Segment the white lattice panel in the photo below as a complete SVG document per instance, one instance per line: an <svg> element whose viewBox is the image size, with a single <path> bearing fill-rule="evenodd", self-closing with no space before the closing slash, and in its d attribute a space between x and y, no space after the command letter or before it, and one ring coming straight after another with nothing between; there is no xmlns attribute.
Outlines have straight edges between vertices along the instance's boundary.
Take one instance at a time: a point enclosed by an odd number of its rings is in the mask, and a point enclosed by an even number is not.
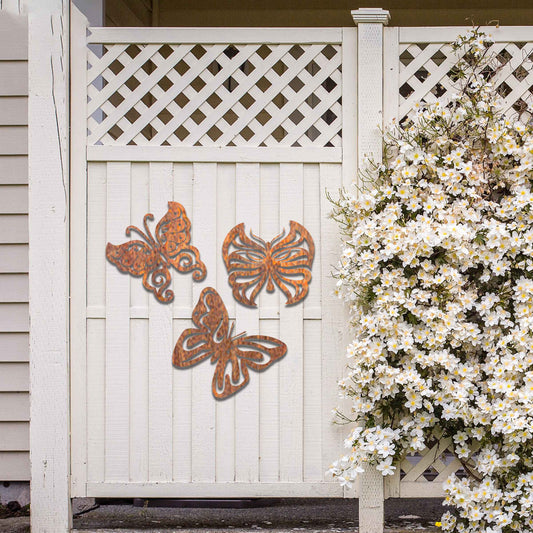
<svg viewBox="0 0 533 533"><path fill-rule="evenodd" d="M88 51L88 145L189 146L239 146L262 147L279 146L300 147L305 146L334 147L341 146L341 46L337 44L123 44L103 44L101 55Z"/></svg>
<svg viewBox="0 0 533 533"><path fill-rule="evenodd" d="M447 94L457 89L453 80L453 69L459 57L449 44L440 42L429 42L425 40L420 42L399 42L398 105L398 117L400 121L410 114L416 102L432 102L439 98L446 98ZM518 114L528 119L532 116L527 111L528 104L533 104L533 42L502 42L497 39L488 52L494 56L491 66L493 73L492 82L496 90L504 100L504 108L509 115ZM454 31L455 35L450 35L452 41L460 29Z"/></svg>

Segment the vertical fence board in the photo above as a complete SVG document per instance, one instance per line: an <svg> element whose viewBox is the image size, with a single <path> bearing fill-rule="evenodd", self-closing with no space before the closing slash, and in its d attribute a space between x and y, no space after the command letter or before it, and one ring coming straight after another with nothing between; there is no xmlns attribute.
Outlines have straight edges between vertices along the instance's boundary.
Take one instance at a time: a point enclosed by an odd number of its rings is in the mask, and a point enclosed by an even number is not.
<svg viewBox="0 0 533 533"><path fill-rule="evenodd" d="M132 319L130 325L130 446L130 480L138 482L143 481L148 481L149 477L149 343L149 330L148 319ZM131 170L131 196L130 223L141 228L144 215L150 211L149 165L145 163L134 163ZM153 297L142 285L140 278L130 276L130 309L148 309L149 299Z"/></svg>
<svg viewBox="0 0 533 533"><path fill-rule="evenodd" d="M105 385L106 369L105 353L106 327L105 321L97 319L87 321L87 381L89 390L87 408L87 459L88 463L87 478L89 482L105 482L105 433L106 397Z"/></svg>
<svg viewBox="0 0 533 533"><path fill-rule="evenodd" d="M192 372L172 368L173 384L173 480L183 482L191 482L192 456ZM196 247L196 226L193 218L193 193L192 189L193 177L193 166L189 163L174 163L174 199L184 207L188 216L192 221L191 232L192 242ZM173 285L175 294L174 307L174 314L179 316L190 317L192 312L193 300L193 283L189 276L175 275ZM173 343L177 342L181 332L192 325L190 318L182 318L174 321L174 336Z"/></svg>
<svg viewBox="0 0 533 533"><path fill-rule="evenodd" d="M308 164L304 166L303 223L313 238L315 246L315 255L312 267L312 281L309 287L309 293L303 303L304 312L303 351L304 355L303 368L304 385L303 398L303 469L304 481L318 481L324 479L324 472L322 468L322 428L321 423L322 393L321 323L320 319L322 274L321 267L321 250L322 246L320 226L321 222L320 201L321 195L319 166L314 164ZM306 316L313 317L306 320Z"/></svg>
<svg viewBox="0 0 533 533"><path fill-rule="evenodd" d="M162 304L152 297L149 302L149 476L151 481L167 481L172 479L172 367L171 362L173 346L172 317L172 304ZM168 210L168 203L173 197L173 163L150 163L150 210L155 216L154 222L158 222ZM172 269L171 274L173 278L180 274Z"/></svg>
<svg viewBox="0 0 533 533"><path fill-rule="evenodd" d="M215 482L215 463L216 445L215 434L216 416L214 400L212 395L211 386L214 369L208 359L193 368L178 371L191 373L193 386L192 393L192 481ZM195 306L198 301L202 289L209 286L216 287L216 223L217 165L213 163L194 163L194 169L192 222L194 226L194 239L193 243L201 252L201 257L207 268L207 275L203 283L193 283L193 301Z"/></svg>
<svg viewBox="0 0 533 533"><path fill-rule="evenodd" d="M105 320L88 320L87 327L87 376L86 380L88 392L87 399L87 470L87 477L90 482L104 481L105 475ZM87 239L87 306L105 308L106 300L106 268L105 249L106 243L107 167L105 163L92 163L88 166Z"/></svg>
<svg viewBox="0 0 533 533"><path fill-rule="evenodd" d="M287 354L280 368L280 481L302 481L303 429L303 308L302 304L293 305L288 308L285 304L285 296L281 294L280 311L280 337L287 345ZM288 232L291 220L303 224L303 164L280 164L280 226Z"/></svg>
<svg viewBox="0 0 533 533"><path fill-rule="evenodd" d="M332 409L337 405L338 401L336 382L341 378L345 359L340 355L344 354L346 347L343 342L342 302L334 297L335 280L330 276L334 265L332 258L338 257L340 242L335 222L329 218L331 206L325 195L326 191L335 196L341 186L342 180L338 165L326 164L320 164L321 213L321 225L320 240L322 244L321 272L322 276L322 337L321 346L322 368L322 415L321 419L322 429L322 467L325 472L333 460L340 456L342 451L341 442L342 430L336 429L333 425Z"/></svg>
<svg viewBox="0 0 533 533"><path fill-rule="evenodd" d="M250 383L235 396L235 453L236 459L235 480L243 482L257 482L259 477L259 377L256 372L250 370ZM260 165L256 163L241 163L236 165L236 223L245 222L245 232L253 231L257 235L260 230ZM248 335L258 334L259 330L259 316L256 309L247 308L237 303L236 308L236 334L246 331Z"/></svg>
<svg viewBox="0 0 533 533"><path fill-rule="evenodd" d="M280 421L279 386L279 370L283 360L271 367L260 375L260 419L259 423L260 469L260 482L279 482L279 443ZM261 169L261 208L260 235L264 240L269 241L280 233L279 200L280 189L279 178L279 165L269 164L262 164ZM259 295L259 313L269 310L268 316L276 316L276 319L264 319L260 321L261 334L280 339L279 322L280 290L276 289L273 293L268 293L264 289Z"/></svg>
<svg viewBox="0 0 533 533"><path fill-rule="evenodd" d="M130 355L129 308L130 304L129 291L129 276L118 271L115 266L106 262L106 382L105 447L106 456L105 465L105 480L129 481L129 360ZM107 164L107 212L106 229L108 242L119 244L125 241L124 232L130 221L130 163L115 162Z"/></svg>
<svg viewBox="0 0 533 533"><path fill-rule="evenodd" d="M223 265L221 254L222 245L226 234L236 225L235 214L235 164L218 164L217 173L216 242L215 260L218 266L216 273L216 287L226 306L230 317L235 318L235 302L227 280L227 273ZM230 482L235 480L235 398L230 398L224 401L216 401L216 482Z"/></svg>

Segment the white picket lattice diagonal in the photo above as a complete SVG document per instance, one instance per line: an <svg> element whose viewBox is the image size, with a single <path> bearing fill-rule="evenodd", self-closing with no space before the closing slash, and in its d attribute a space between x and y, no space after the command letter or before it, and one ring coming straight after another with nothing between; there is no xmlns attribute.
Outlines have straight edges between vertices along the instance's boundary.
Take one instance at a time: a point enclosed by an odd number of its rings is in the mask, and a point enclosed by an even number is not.
<svg viewBox="0 0 533 533"><path fill-rule="evenodd" d="M101 57L88 51L88 141L89 145L138 146L247 146L254 147L287 146L292 147L305 146L336 147L341 145L341 56L339 44L104 44Z"/></svg>

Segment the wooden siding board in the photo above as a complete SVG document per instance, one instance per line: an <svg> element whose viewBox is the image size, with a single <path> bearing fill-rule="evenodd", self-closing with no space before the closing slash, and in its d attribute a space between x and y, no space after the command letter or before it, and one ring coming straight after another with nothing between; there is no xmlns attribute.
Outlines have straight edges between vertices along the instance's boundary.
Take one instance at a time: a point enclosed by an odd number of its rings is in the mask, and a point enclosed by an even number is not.
<svg viewBox="0 0 533 533"><path fill-rule="evenodd" d="M0 126L0 155L26 155L28 152L28 133L27 126Z"/></svg>
<svg viewBox="0 0 533 533"><path fill-rule="evenodd" d="M0 213L5 214L28 214L28 187L25 185L0 185Z"/></svg>
<svg viewBox="0 0 533 533"><path fill-rule="evenodd" d="M2 362L0 365L0 391L5 392L24 392L29 391L29 367L28 363L6 363Z"/></svg>
<svg viewBox="0 0 533 533"><path fill-rule="evenodd" d="M27 165L28 135L27 131L28 117L28 45L27 18L2 11L0 15L0 332L0 415L0 480L29 480L29 398L27 393L29 386L29 341L27 332L29 327L28 304L19 302L28 302L28 245L28 210Z"/></svg>
<svg viewBox="0 0 533 533"><path fill-rule="evenodd" d="M28 160L26 155L13 155L9 156L3 155L0 158L0 185L14 184L28 184Z"/></svg>
<svg viewBox="0 0 533 533"><path fill-rule="evenodd" d="M29 424L26 422L0 422L0 451L29 451Z"/></svg>
<svg viewBox="0 0 533 533"><path fill-rule="evenodd" d="M29 298L28 289L28 274L0 274L0 298L2 302L10 303L15 302L28 302Z"/></svg>
<svg viewBox="0 0 533 533"><path fill-rule="evenodd" d="M0 61L11 60L26 60L28 56L27 23L27 18L21 16L9 14L4 11L0 15Z"/></svg>
<svg viewBox="0 0 533 533"><path fill-rule="evenodd" d="M7 243L5 244L18 243L23 244L28 243L28 215L6 215L0 214L0 244Z"/></svg>
<svg viewBox="0 0 533 533"><path fill-rule="evenodd" d="M29 392L0 392L0 421L29 421Z"/></svg>
<svg viewBox="0 0 533 533"><path fill-rule="evenodd" d="M28 273L28 246L25 244L2 244L0 247L0 273Z"/></svg>
<svg viewBox="0 0 533 533"><path fill-rule="evenodd" d="M29 332L29 317L28 304L24 303L0 303L0 332Z"/></svg>
<svg viewBox="0 0 533 533"><path fill-rule="evenodd" d="M16 96L12 97L0 97L0 126L11 126L15 125L22 126L27 125L28 121L28 101L26 96Z"/></svg>
<svg viewBox="0 0 533 533"><path fill-rule="evenodd" d="M21 452L7 451L5 452L0 452L0 479L4 480L19 481L30 481L30 463L29 454L26 452Z"/></svg>
<svg viewBox="0 0 533 533"><path fill-rule="evenodd" d="M26 61L2 61L0 64L0 96L26 96L28 93L28 66Z"/></svg>
<svg viewBox="0 0 533 533"><path fill-rule="evenodd" d="M5 333L0 333L0 362L27 362L29 359L29 335L26 333L16 333L9 332Z"/></svg>

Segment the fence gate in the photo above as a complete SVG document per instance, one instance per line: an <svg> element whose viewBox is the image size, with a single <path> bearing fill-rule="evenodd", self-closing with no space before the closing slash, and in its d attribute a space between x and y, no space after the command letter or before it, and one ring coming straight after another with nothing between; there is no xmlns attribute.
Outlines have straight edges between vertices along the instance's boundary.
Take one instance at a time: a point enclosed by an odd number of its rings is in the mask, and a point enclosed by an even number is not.
<svg viewBox="0 0 533 533"><path fill-rule="evenodd" d="M102 497L199 497L343 496L343 489L325 474L330 462L341 453L343 429L332 425L331 409L336 405L336 382L344 367L343 304L333 296L335 281L328 275L338 256L337 228L329 218L325 189L335 192L355 175L355 95L356 29L257 29L87 28L84 18L75 11L72 22L72 219L71 226L72 362L72 496ZM215 400L211 389L215 366L208 361L184 370L172 367L172 352L182 332L192 326L192 312L206 286L217 290L238 333L273 336L287 344L287 355L263 372L251 371L249 385L225 400ZM240 223L267 242L288 228L291 220L305 226L316 246L307 298L288 307L283 292L261 290L254 309L235 302L221 250L228 231ZM146 221L152 233L169 209L168 202L180 202L191 222L191 239L207 269L207 278L199 282L171 268L173 302L164 304L143 287L142 279L122 272L106 258L106 243L123 244L139 234L124 235L129 224L143 229L143 215L153 212L154 222Z"/></svg>

